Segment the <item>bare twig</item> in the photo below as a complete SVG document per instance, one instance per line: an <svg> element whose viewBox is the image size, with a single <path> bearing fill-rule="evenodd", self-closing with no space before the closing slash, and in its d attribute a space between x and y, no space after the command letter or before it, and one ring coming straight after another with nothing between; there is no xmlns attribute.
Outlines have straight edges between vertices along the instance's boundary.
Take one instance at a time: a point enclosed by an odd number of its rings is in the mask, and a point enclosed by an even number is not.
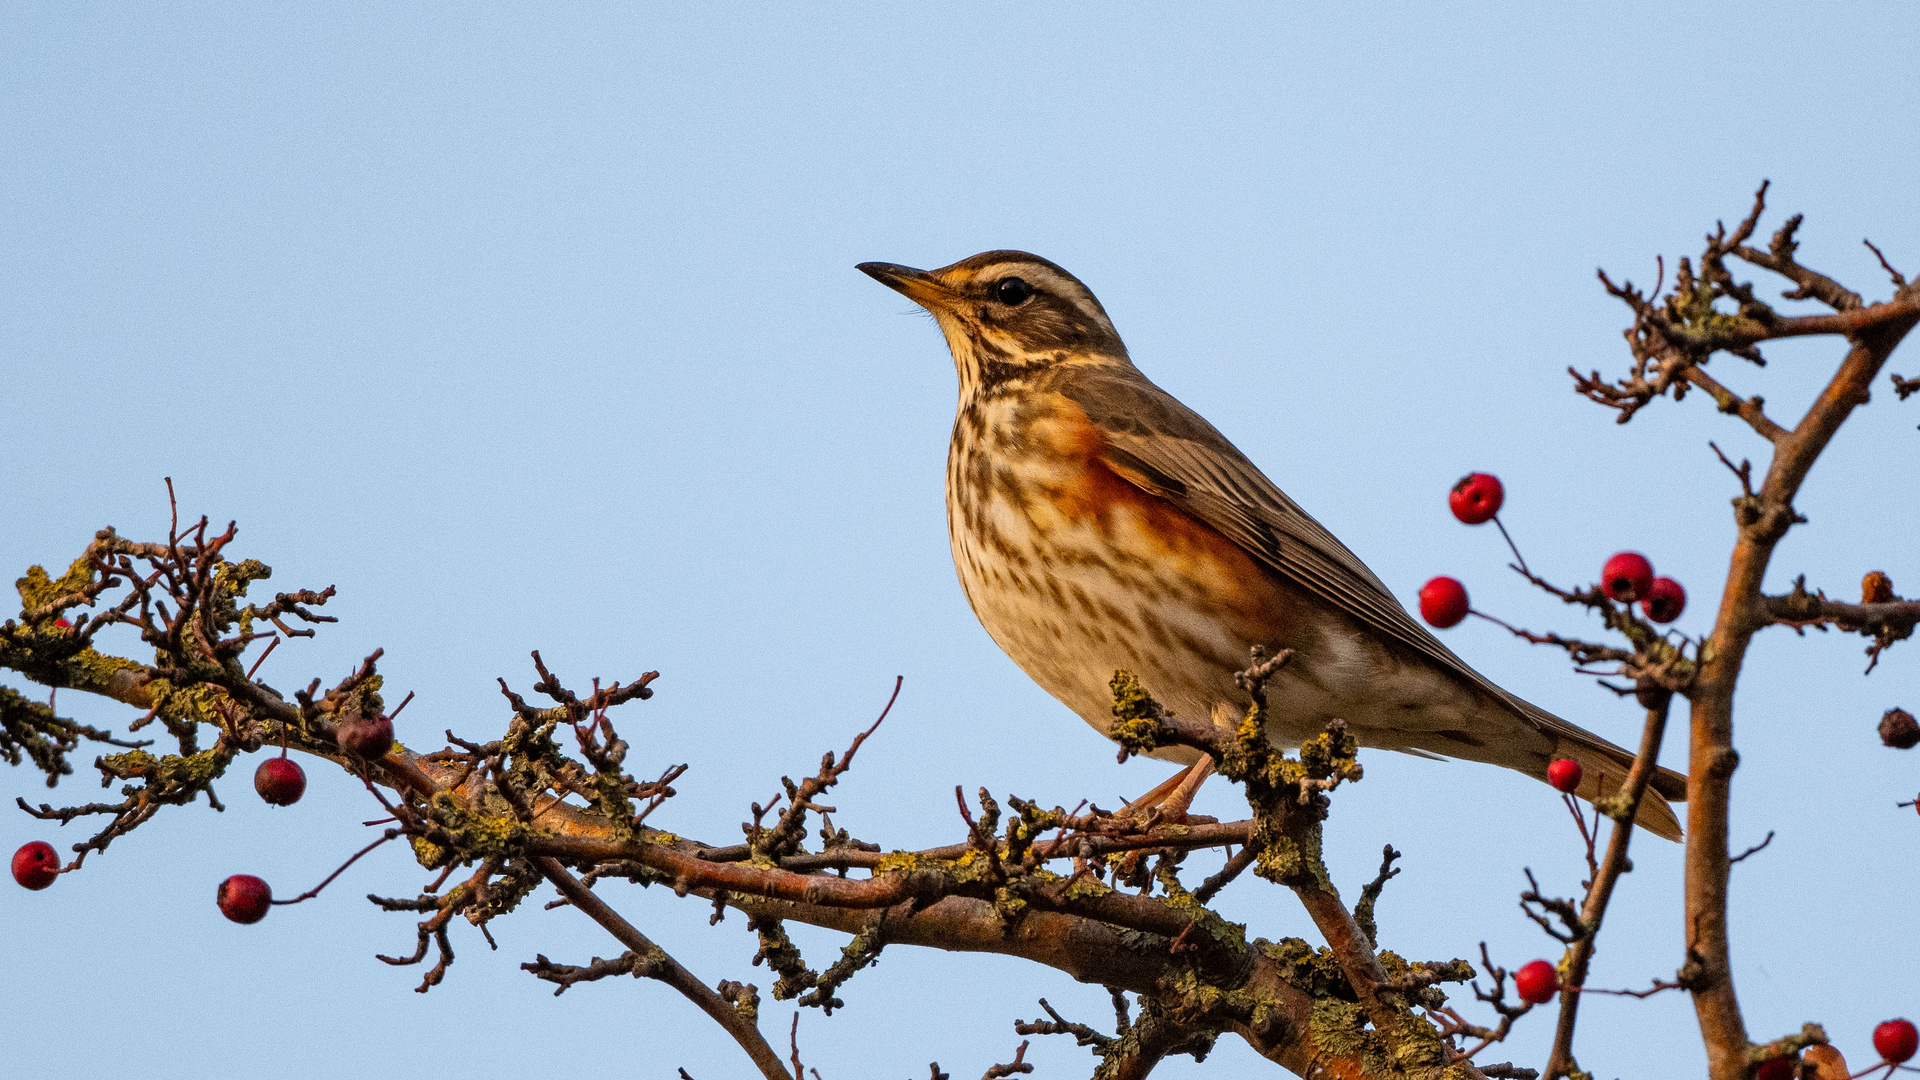
<svg viewBox="0 0 1920 1080"><path fill-rule="evenodd" d="M1635 814L1653 776L1666 725L1670 699L1662 699L1646 713L1640 745L1625 781L1615 796L1595 800L1596 810L1615 818L1605 856L1592 873L1578 921L1581 931L1570 944L1563 986L1576 989L1583 988L1597 939L1618 877L1626 870ZM1548 1080L1568 1075L1573 1067L1572 1043L1577 1021L1579 994L1562 994L1554 1041L1544 1073Z"/></svg>
<svg viewBox="0 0 1920 1080"><path fill-rule="evenodd" d="M1751 846L1740 854L1729 859L1729 865L1735 865L1766 848L1771 842L1775 835L1774 830L1770 830L1765 838L1757 844Z"/></svg>
<svg viewBox="0 0 1920 1080"><path fill-rule="evenodd" d="M577 907L592 918L630 950L642 956L659 958L648 966L650 976L674 987L729 1033L755 1063L766 1080L795 1080L757 1029L720 996L706 986L573 877L556 859L537 855L530 860L538 871Z"/></svg>
<svg viewBox="0 0 1920 1080"><path fill-rule="evenodd" d="M367 845L351 856L340 866L313 888L293 898L281 900L277 899L269 902L275 905L287 905L296 904L315 897L344 871L360 858L385 843L402 834L400 829L388 829L383 833L382 837Z"/></svg>
<svg viewBox="0 0 1920 1080"><path fill-rule="evenodd" d="M1024 1062L1024 1056L1029 1044L1025 1039L1018 1048L1012 1062L994 1065L987 1069L981 1080L1000 1080L1011 1075L1031 1073L1035 1070L1032 1064Z"/></svg>

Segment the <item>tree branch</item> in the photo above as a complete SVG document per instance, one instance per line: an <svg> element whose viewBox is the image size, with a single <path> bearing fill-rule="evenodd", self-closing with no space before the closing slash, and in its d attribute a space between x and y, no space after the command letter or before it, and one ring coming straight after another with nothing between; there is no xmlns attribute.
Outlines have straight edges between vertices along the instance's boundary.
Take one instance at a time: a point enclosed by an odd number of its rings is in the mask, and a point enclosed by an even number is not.
<svg viewBox="0 0 1920 1080"><path fill-rule="evenodd" d="M1767 621L1767 604L1759 591L1774 548L1795 521L1792 502L1813 463L1854 408L1867 400L1868 387L1897 345L1920 317L1920 291L1910 286L1897 289L1892 303L1862 307L1828 278L1791 267L1791 221L1768 258L1753 257L1748 260L1786 274L1806 293L1842 310L1833 315L1779 320L1766 327L1742 322L1719 335L1689 338L1689 348L1717 347L1809 333L1839 333L1850 339L1848 354L1812 406L1789 434L1775 440L1775 453L1759 492L1735 503L1739 531L1714 629L1701 650L1701 662L1691 689L1691 726L1685 888L1689 983L1714 1080L1741 1080L1748 1072L1748 1039L1733 986L1727 921L1728 817L1732 775L1739 760L1733 746L1733 697L1738 675L1754 629ZM1734 252L1747 259L1748 252L1736 246Z"/></svg>
<svg viewBox="0 0 1920 1080"><path fill-rule="evenodd" d="M1569 947L1563 983L1577 992L1560 994L1560 1011L1549 1057L1543 1072L1545 1080L1557 1080L1574 1070L1572 1047L1580 999L1578 991L1584 985L1599 933L1615 884L1628 865L1627 852L1632 836L1634 816L1654 773L1665 730L1670 702L1668 697L1647 711L1640 745L1623 786L1615 795L1596 800L1596 808L1614 819L1607 849L1590 883L1579 918L1585 932Z"/></svg>
<svg viewBox="0 0 1920 1080"><path fill-rule="evenodd" d="M766 1080L796 1080L756 1027L716 992L706 986L571 875L556 859L536 855L530 861L557 890L642 960L635 962L646 966L643 974L668 984L691 1001L732 1036L753 1061Z"/></svg>

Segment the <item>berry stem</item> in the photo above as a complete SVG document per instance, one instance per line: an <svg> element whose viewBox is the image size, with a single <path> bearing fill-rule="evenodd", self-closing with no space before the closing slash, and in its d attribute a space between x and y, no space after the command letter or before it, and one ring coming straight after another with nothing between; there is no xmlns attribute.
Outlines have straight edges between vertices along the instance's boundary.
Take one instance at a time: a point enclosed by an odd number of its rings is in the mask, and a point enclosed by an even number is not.
<svg viewBox="0 0 1920 1080"><path fill-rule="evenodd" d="M1519 551L1515 543L1499 518L1496 513L1492 520L1499 530L1514 556L1521 572L1530 577L1532 576L1523 557Z"/></svg>
<svg viewBox="0 0 1920 1080"><path fill-rule="evenodd" d="M1524 636L1524 633L1498 617L1470 608L1468 614L1491 622L1519 636Z"/></svg>
<svg viewBox="0 0 1920 1080"><path fill-rule="evenodd" d="M312 889L291 899L269 901L274 905L292 905L316 897L322 890L356 861L379 846L401 834L401 829L388 829L382 837L358 851L324 880Z"/></svg>
<svg viewBox="0 0 1920 1080"><path fill-rule="evenodd" d="M246 678L251 680L260 667L274 650L281 639L276 634L266 648L247 672Z"/></svg>

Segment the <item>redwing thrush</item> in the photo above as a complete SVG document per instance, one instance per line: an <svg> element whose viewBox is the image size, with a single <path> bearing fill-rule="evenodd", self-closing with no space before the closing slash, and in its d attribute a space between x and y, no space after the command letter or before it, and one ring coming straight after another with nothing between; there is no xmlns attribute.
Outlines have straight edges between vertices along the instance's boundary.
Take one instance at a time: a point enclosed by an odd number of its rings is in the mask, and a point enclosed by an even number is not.
<svg viewBox="0 0 1920 1080"><path fill-rule="evenodd" d="M959 375L959 402L947 463L946 491L951 550L966 597L992 639L1040 685L1101 732L1112 724L1109 682L1117 669L1128 669L1174 714L1236 725L1248 703L1234 678L1254 646L1295 653L1268 686L1272 740L1293 747L1339 717L1366 746L1501 765L1544 781L1551 760L1570 757L1583 765L1582 797L1619 788L1632 754L1499 688L1462 661L1415 621L1362 562L1279 489L1213 427L1138 372L1100 303L1081 282L1048 260L1018 251L991 251L931 272L876 262L858 268L932 312L948 341ZM1640 809L1638 824L1672 840L1681 833L1668 799L1684 799L1685 777L1662 769ZM1204 776L1203 754L1182 746L1154 755L1192 766L1194 779Z"/></svg>

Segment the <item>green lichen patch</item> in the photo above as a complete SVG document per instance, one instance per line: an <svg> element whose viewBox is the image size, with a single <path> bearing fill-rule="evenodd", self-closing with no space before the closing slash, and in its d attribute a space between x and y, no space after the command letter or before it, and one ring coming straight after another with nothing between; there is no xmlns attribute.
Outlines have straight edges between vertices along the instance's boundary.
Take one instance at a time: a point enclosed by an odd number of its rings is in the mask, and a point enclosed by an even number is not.
<svg viewBox="0 0 1920 1080"><path fill-rule="evenodd" d="M415 836L409 841L419 864L427 870L440 869L452 861L453 852L446 848L431 842L422 837Z"/></svg>
<svg viewBox="0 0 1920 1080"><path fill-rule="evenodd" d="M1244 925L1229 921L1196 900L1179 881L1172 861L1163 861L1156 870L1155 876L1162 889L1164 903L1192 918L1195 927L1216 942L1238 953L1247 949L1246 929Z"/></svg>
<svg viewBox="0 0 1920 1080"><path fill-rule="evenodd" d="M1317 949L1299 938L1284 938L1275 943L1260 939L1254 943L1266 957L1278 965L1283 980L1314 999L1335 999L1351 1003L1358 1000L1331 950L1324 947Z"/></svg>
<svg viewBox="0 0 1920 1080"><path fill-rule="evenodd" d="M1109 683L1113 700L1112 711L1114 719L1107 735L1132 754L1145 754L1164 746L1165 728L1161 719L1172 715L1159 706L1131 672L1118 669Z"/></svg>
<svg viewBox="0 0 1920 1080"><path fill-rule="evenodd" d="M919 866L920 860L916 854L908 851L893 851L882 857L875 868L875 875L894 872L914 870Z"/></svg>
<svg viewBox="0 0 1920 1080"><path fill-rule="evenodd" d="M221 744L211 749L188 755L153 755L144 750L134 750L101 758L95 763L103 775L103 784L114 779L144 781L142 788L127 787L124 792L129 795L143 794L147 801L176 806L191 801L224 773L235 752Z"/></svg>
<svg viewBox="0 0 1920 1080"><path fill-rule="evenodd" d="M59 578L52 578L42 565L30 566L23 577L16 580L16 589L22 601L22 615L24 620L31 613L44 617L52 616L52 611L41 613L38 609L46 608L57 600L77 594L95 582L96 572L90 553L75 560Z"/></svg>
<svg viewBox="0 0 1920 1080"><path fill-rule="evenodd" d="M481 811L471 810L449 793L442 792L434 796L428 806L428 814L437 827L438 843L458 852L461 858L511 858L521 854L527 837L539 834L517 821L503 801L491 795L485 802Z"/></svg>
<svg viewBox="0 0 1920 1080"><path fill-rule="evenodd" d="M818 973L807 967L800 952L785 931L782 923L776 919L755 917L749 919L748 926L759 936L760 946L752 961L755 966L765 963L779 976L771 991L775 1000L788 1000L815 986L819 981Z"/></svg>
<svg viewBox="0 0 1920 1080"><path fill-rule="evenodd" d="M56 786L59 776L72 774L72 766L65 755L79 744L79 730L72 721L58 717L50 705L29 699L11 688L0 686L0 759L11 765L18 765L25 757L46 775L48 787Z"/></svg>

